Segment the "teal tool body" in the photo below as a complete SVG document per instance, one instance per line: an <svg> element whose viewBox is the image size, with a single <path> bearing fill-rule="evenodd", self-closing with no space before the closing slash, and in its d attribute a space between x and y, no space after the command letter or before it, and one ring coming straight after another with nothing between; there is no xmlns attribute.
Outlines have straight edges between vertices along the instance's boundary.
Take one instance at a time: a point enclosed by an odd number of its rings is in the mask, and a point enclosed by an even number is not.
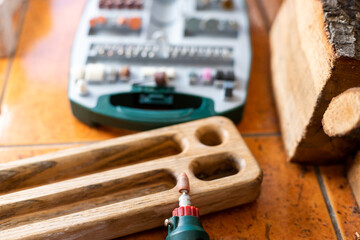
<svg viewBox="0 0 360 240"><path fill-rule="evenodd" d="M200 220L199 209L191 205L190 196L188 195L190 191L190 187L188 179L186 173L181 173L178 178L179 186L179 192L182 194L179 199L179 207L173 210L171 218L165 220L165 224L168 228L168 235L166 240L209 240L209 236L204 230Z"/></svg>
<svg viewBox="0 0 360 240"><path fill-rule="evenodd" d="M193 216L185 216L177 217L179 216L175 216L169 219L173 224L168 227L168 235L166 239L167 240L208 240L209 238L208 234L207 234L203 228L200 220L199 217Z"/></svg>
<svg viewBox="0 0 360 240"><path fill-rule="evenodd" d="M247 95L247 90L251 61L251 49L248 16L245 0L210 1L196 0L88 0L72 48L68 93L73 114L81 121L89 125L104 125L139 130L145 130L222 114L236 122L240 121Z"/></svg>

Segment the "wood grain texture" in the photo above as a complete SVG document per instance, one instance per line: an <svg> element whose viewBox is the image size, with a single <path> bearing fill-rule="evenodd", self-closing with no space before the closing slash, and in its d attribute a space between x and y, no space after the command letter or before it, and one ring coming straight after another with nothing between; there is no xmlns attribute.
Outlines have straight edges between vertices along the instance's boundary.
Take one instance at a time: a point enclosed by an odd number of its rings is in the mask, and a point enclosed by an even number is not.
<svg viewBox="0 0 360 240"><path fill-rule="evenodd" d="M343 239L356 239L355 234L356 232L360 233L360 210L359 205L357 205L348 180L346 176L346 169L345 165L338 165L327 166L323 166L319 167L326 189L331 205L333 209L333 213L336 219L340 229Z"/></svg>
<svg viewBox="0 0 360 240"><path fill-rule="evenodd" d="M313 168L286 163L280 137L265 137L278 132L277 117L275 113L270 86L269 50L268 35L263 16L255 1L249 0L248 5L250 13L253 52L253 59L248 99L243 120L237 127L248 136L254 135L263 137L246 137L245 140L264 172L264 177L261 194L255 202L213 214L203 215L201 219L212 239L336 239L326 207L314 174ZM26 21L32 24L26 24L22 38L23 49L17 56L17 70L21 70L22 80L14 78L15 74L9 79L11 92L4 104L11 111L3 112L0 118L0 139L2 145L31 144L31 146L0 147L0 162L6 162L29 157L72 146L71 142L98 140L130 133L107 128L93 129L78 123L68 110L66 93L68 58L71 44L76 27L75 18L80 17L84 1L31 0L31 2ZM340 214L335 213L349 233L344 232L343 239L353 239L353 231L358 225L354 222L359 219L356 214L349 214L352 210L357 211L355 202L346 197L348 192L338 191L331 199L339 203ZM135 239L144 240L165 239L167 232L162 226L156 229L146 231L121 238L126 240ZM336 187L338 182L344 181L344 175L340 176L335 171L330 173L333 185L326 184L329 195L332 186ZM265 0L267 17L272 14L268 11L276 10L277 0ZM47 76L58 76L55 81L48 82L42 76L42 71L48 71ZM46 101L53 95L57 96L56 106ZM32 67L41 63L44 68L36 68L39 73L35 74ZM34 89L32 83L38 78L42 79L41 84L36 84ZM64 51L58 53L59 40L60 38ZM51 64L54 60L61 62L60 66ZM64 21L61 16L69 16L68 20ZM62 31L67 34L61 37ZM322 171L325 180L326 172ZM21 88L22 83L27 87ZM49 87L51 93L46 92ZM57 117L50 117L53 113ZM65 8L68 14L64 14Z"/></svg>
<svg viewBox="0 0 360 240"><path fill-rule="evenodd" d="M14 166L8 171L2 171L0 175L2 180L1 182L0 193L8 191L15 188L18 189L25 187L32 187L45 183L49 183L72 178L78 177L83 175L139 163L149 161L153 159L171 156L179 154L182 150L174 135L157 135L144 140L140 143L133 142L129 143L131 147L127 145L119 145L104 149L102 147L91 149L89 153L67 156L66 153L57 157L56 161L45 161L40 156L39 160L29 163L24 169L24 166ZM76 168L74 168L74 161L76 161ZM2 169L0 165L0 170Z"/></svg>
<svg viewBox="0 0 360 240"><path fill-rule="evenodd" d="M201 219L205 229L214 240L229 239L336 239L326 207L318 185L313 167L309 166L303 166L287 163L282 148L281 138L277 137L262 137L256 138L250 137L245 140L264 172L262 190L258 199L252 203L207 215L202 214ZM38 155L65 147L57 144L56 148L38 147L0 148L0 159L14 160L20 158L25 158ZM166 228L160 227L155 229L142 232L118 239L124 240L136 239L143 240L165 239L167 233ZM353 209L354 203L350 201L345 201L341 203L341 218L344 214L342 209ZM358 225L343 224L352 231ZM357 215L353 215L352 220L348 218L350 224L355 222ZM332 180L336 182L338 175L334 174ZM171 216L169 212L166 217ZM345 176L341 176L342 181Z"/></svg>
<svg viewBox="0 0 360 240"><path fill-rule="evenodd" d="M203 214L228 208L253 201L259 195L262 176L260 168L231 121L221 116L206 119L101 142L95 144L8 163L0 165L1 194L0 199L0 239L7 239L105 239L125 235L159 226L177 204L179 195L176 188L176 176L182 172L188 173L192 188L191 195L193 204L199 208ZM203 138L203 136L214 136L211 138Z"/></svg>
<svg viewBox="0 0 360 240"><path fill-rule="evenodd" d="M328 136L333 137L344 137L348 138L352 140L354 144L360 145L359 140L360 142L360 88L350 88L338 96L334 97L331 101L328 107L323 116L322 123L324 131Z"/></svg>
<svg viewBox="0 0 360 240"><path fill-rule="evenodd" d="M288 159L292 161L314 163L325 163L342 161L348 154L347 142L340 138L329 138L322 129L321 121L324 113L331 99L349 88L360 86L360 60L338 55L328 38L328 33L323 30L327 28L324 19L330 15L324 15L322 2L316 0L304 1L297 0L295 1L285 1L274 23L271 34L273 85L276 102L279 115L284 143Z"/></svg>

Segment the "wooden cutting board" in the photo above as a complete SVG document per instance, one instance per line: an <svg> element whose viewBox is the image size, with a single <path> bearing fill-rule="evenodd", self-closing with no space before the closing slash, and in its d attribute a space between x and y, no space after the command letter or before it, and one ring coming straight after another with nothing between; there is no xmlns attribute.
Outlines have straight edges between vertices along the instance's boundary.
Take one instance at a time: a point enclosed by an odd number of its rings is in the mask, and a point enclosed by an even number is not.
<svg viewBox="0 0 360 240"><path fill-rule="evenodd" d="M171 211L178 206L177 175L182 172L187 172L191 185L191 196L193 205L198 207L202 215L253 201L259 195L262 178L261 170L233 123L223 116L210 118L113 139L86 146L7 163L0 165L0 240L33 239L109 239L161 226L166 218L171 217Z"/></svg>

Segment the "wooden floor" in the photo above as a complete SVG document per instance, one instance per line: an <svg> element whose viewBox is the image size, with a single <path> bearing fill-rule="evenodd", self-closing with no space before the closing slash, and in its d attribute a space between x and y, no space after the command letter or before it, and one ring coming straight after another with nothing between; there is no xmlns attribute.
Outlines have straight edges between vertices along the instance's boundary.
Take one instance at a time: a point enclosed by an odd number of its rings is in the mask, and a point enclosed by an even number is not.
<svg viewBox="0 0 360 240"><path fill-rule="evenodd" d="M201 217L203 224L212 239L355 239L355 232L360 232L360 209L356 204L345 176L345 167L341 165L321 167L315 166L304 166L287 163L285 160L274 103L271 92L268 37L271 24L282 0L248 0L251 24L253 51L253 60L248 99L243 120L238 127L249 147L259 162L264 172L261 196L253 203ZM82 145L101 140L133 133L132 131L114 129L105 127L91 128L77 121L72 115L67 97L67 87L70 51L79 18L86 0L30 0L24 12L24 20L20 24L20 41L16 54L8 59L0 59L0 90L1 94L0 135L0 162L11 161L62 149ZM165 239L167 233L164 227L126 237L121 239Z"/></svg>

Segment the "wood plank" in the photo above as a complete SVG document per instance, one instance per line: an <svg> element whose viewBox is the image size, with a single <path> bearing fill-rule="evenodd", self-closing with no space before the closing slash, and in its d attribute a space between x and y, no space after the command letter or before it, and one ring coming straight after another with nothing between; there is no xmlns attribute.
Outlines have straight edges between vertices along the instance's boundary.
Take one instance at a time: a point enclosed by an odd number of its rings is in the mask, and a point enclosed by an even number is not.
<svg viewBox="0 0 360 240"><path fill-rule="evenodd" d="M0 207L0 239L62 239L66 238L79 239L106 239L125 235L163 225L164 218L177 206L179 194L176 188L176 176L185 171L189 177L192 188L191 193L192 203L205 214L250 202L258 197L262 178L262 172L234 125L229 119L222 117L215 117L114 139L86 146L12 162L0 165L1 186Z"/></svg>
<svg viewBox="0 0 360 240"><path fill-rule="evenodd" d="M355 13L359 7L354 1L346 5L344 1L305 1L298 0L294 1L285 1L271 31L273 85L286 153L290 161L313 163L325 163L341 161L348 153L347 145L343 138L330 138L324 133L321 123L324 113L331 99L349 88L360 86L360 59L357 54L357 45L353 40L357 30L356 26L351 26L351 19L356 18ZM348 28L354 31L344 31Z"/></svg>
<svg viewBox="0 0 360 240"><path fill-rule="evenodd" d="M313 167L302 166L286 163L281 141L280 137L264 137L252 138L244 138L247 144L258 161L264 172L264 178L260 195L256 202L222 211L212 214L202 215L201 219L205 229L213 239L307 239L311 238L316 239L336 239L335 234L318 185ZM24 158L57 150L53 148L39 147L35 147L17 148L13 147L0 149L0 159L14 160L20 158ZM121 238L125 240L136 239L142 240L165 239L167 232L163 226L155 229L146 231ZM346 209L351 209L353 203L349 202L342 207ZM354 228L348 224L348 228ZM60 149L64 146L58 146Z"/></svg>
<svg viewBox="0 0 360 240"><path fill-rule="evenodd" d="M345 165L333 165L331 166L321 166L320 170L326 189L328 195L330 200L331 205L334 211L335 217L339 226L343 239L356 239L355 234L356 232L360 233L360 210L352 193L350 184L346 177L346 169ZM359 185L354 189L359 189Z"/></svg>

